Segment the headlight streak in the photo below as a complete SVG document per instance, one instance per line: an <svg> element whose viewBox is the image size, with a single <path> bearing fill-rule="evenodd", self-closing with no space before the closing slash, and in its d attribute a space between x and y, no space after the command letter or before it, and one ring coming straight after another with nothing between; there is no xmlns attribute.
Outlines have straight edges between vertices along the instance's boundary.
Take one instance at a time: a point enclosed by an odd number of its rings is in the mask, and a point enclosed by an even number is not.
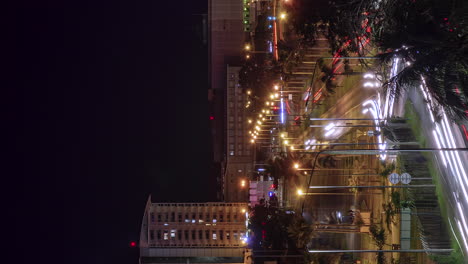
<svg viewBox="0 0 468 264"><path fill-rule="evenodd" d="M452 233L456 240L456 241L460 248L462 247L455 232L452 224L450 218L448 218L448 220ZM464 257L464 255L463 251L461 251L463 255Z"/></svg>
<svg viewBox="0 0 468 264"><path fill-rule="evenodd" d="M436 109L437 105L428 92L428 89L424 78L421 76L422 85L420 87L423 97L426 102L426 106L430 116L431 120L434 124L435 129L432 134L438 147L457 148L452 130L453 127L449 121L445 112L443 109L441 109L442 117L440 121L436 122L434 118L432 109ZM438 152L440 157L441 157L442 161L449 171L454 180L457 184L458 190L462 192L465 202L468 203L468 196L467 191L468 181L465 168L461 160L459 152L451 151ZM468 252L468 243L466 237L468 234L468 227L465 218L465 213L458 199L458 196L454 196L457 203L456 210L461 219L462 222L456 221L462 237L462 241L466 251Z"/></svg>
<svg viewBox="0 0 468 264"><path fill-rule="evenodd" d="M468 229L465 210L463 210L462 205L457 198L462 197L464 201L463 205L468 204L468 196L467 192L468 184L468 179L465 166L462 162L459 152L453 151L439 151L438 154L447 170L448 175L452 177L454 182L458 184L452 187L461 193L455 199L457 205L454 209L461 220L457 220L457 224L461 235L460 242L457 237L457 243L462 242L465 253L468 252L468 243L467 239L468 233ZM426 103L426 108L429 114L430 119L433 124L432 134L437 148L456 148L457 146L455 141L454 134L452 130L454 127L448 119L444 110L438 110L439 106L428 91L427 85L423 76L421 76L421 84L419 87L423 98ZM389 84L385 97L385 103L383 109L383 115L380 117L384 123L392 116L393 112L395 98L394 93L396 84L394 82ZM398 72L400 58L394 58L393 63L391 67L389 79L395 76ZM373 116L378 116L376 110L369 107L363 110L363 113L371 112ZM441 113L441 120L436 121L434 115L434 109ZM371 103L366 101L362 106L366 106Z"/></svg>
<svg viewBox="0 0 468 264"><path fill-rule="evenodd" d="M374 118L374 122L376 131L381 132L380 124L380 120L382 120L382 116L380 113L380 104L375 100L367 100L361 105L364 107L369 106L367 105L372 105L372 107L369 107L364 110L368 110L364 112L370 112ZM387 148L387 143L385 143L381 134L377 136L378 148L381 150L386 150ZM385 160L387 158L387 154L379 154L379 156L381 160Z"/></svg>
<svg viewBox="0 0 468 264"><path fill-rule="evenodd" d="M438 133L434 130L432 131L433 133L433 135L436 140L436 141L437 146L440 150L442 147L440 143L436 133ZM445 166L446 168L447 166L447 162L443 153L440 153L440 155Z"/></svg>

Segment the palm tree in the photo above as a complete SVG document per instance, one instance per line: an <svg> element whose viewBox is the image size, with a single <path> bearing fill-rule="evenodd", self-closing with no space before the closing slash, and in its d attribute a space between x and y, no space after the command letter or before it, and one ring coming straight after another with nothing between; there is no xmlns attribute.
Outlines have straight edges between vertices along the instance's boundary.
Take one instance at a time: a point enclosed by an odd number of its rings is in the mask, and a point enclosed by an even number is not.
<svg viewBox="0 0 468 264"><path fill-rule="evenodd" d="M418 1L418 4L407 1L393 0L392 2L401 2L402 6L395 6L387 8L385 19L377 23L379 30L373 34L373 39L379 46L381 50L391 50L377 56L386 64L396 56L403 58L412 65L406 67L398 74L387 82L387 84L395 84L394 96L398 96L404 91L419 86L423 77L434 100L444 109L448 116L455 120L468 119L466 111L468 107L468 43L467 39L468 25L468 19L466 9L463 11L461 0L435 1Z"/></svg>
<svg viewBox="0 0 468 264"><path fill-rule="evenodd" d="M315 235L314 229L313 229L312 225L308 224L303 217L299 216L296 216L288 227L287 229L289 237L294 240L298 249L305 249L307 244L310 243L311 240Z"/></svg>

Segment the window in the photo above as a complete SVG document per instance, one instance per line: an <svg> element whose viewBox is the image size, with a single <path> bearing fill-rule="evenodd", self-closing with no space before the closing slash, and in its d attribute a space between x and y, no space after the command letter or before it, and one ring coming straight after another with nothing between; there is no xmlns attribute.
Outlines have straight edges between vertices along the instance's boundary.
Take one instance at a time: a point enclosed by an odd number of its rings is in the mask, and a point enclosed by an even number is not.
<svg viewBox="0 0 468 264"><path fill-rule="evenodd" d="M178 241L179 240L183 239L182 238L182 232L177 232Z"/></svg>
<svg viewBox="0 0 468 264"><path fill-rule="evenodd" d="M160 240L161 240L161 230L157 230L157 239Z"/></svg>
<svg viewBox="0 0 468 264"><path fill-rule="evenodd" d="M192 240L195 240L196 238L196 231L194 230L192 230L191 234Z"/></svg>
<svg viewBox="0 0 468 264"><path fill-rule="evenodd" d="M220 230L219 233L219 239L222 240L224 239L223 234L223 230Z"/></svg>
<svg viewBox="0 0 468 264"><path fill-rule="evenodd" d="M234 156L235 154L235 152L234 151L230 151L230 156Z"/></svg>
<svg viewBox="0 0 468 264"><path fill-rule="evenodd" d="M155 219L154 213L152 212L150 213L151 223L154 223Z"/></svg>
<svg viewBox="0 0 468 264"><path fill-rule="evenodd" d="M184 230L184 239L187 240L189 239L189 231L188 230Z"/></svg>
<svg viewBox="0 0 468 264"><path fill-rule="evenodd" d="M182 222L182 215L180 212L178 215L178 222Z"/></svg>
<svg viewBox="0 0 468 264"><path fill-rule="evenodd" d="M201 240L203 239L203 232L204 231L200 230L198 232L198 239Z"/></svg>
<svg viewBox="0 0 468 264"><path fill-rule="evenodd" d="M231 215L229 211L227 214L227 222L230 222L231 220Z"/></svg>
<svg viewBox="0 0 468 264"><path fill-rule="evenodd" d="M228 230L226 233L226 239L229 240L230 240L230 233Z"/></svg>
<svg viewBox="0 0 468 264"><path fill-rule="evenodd" d="M233 238L234 240L238 240L238 235L237 231L233 231Z"/></svg>
<svg viewBox="0 0 468 264"><path fill-rule="evenodd" d="M215 240L217 239L217 236L216 231L213 231L212 235L212 239Z"/></svg>
<svg viewBox="0 0 468 264"><path fill-rule="evenodd" d="M171 214L171 222L175 222L175 214L173 211Z"/></svg>
<svg viewBox="0 0 468 264"><path fill-rule="evenodd" d="M169 221L169 213L165 213L165 221Z"/></svg>
<svg viewBox="0 0 468 264"><path fill-rule="evenodd" d="M150 230L150 240L154 240L154 230Z"/></svg>
<svg viewBox="0 0 468 264"><path fill-rule="evenodd" d="M161 222L161 214L159 214L157 215L158 221L159 222Z"/></svg>
<svg viewBox="0 0 468 264"><path fill-rule="evenodd" d="M167 230L165 230L164 233L164 240L168 240L169 239L169 235Z"/></svg>
<svg viewBox="0 0 468 264"><path fill-rule="evenodd" d="M209 230L205 230L205 239L209 240L210 238L210 231Z"/></svg>
<svg viewBox="0 0 468 264"><path fill-rule="evenodd" d="M176 231L177 230L173 229L171 231L171 239L174 239L176 235Z"/></svg>

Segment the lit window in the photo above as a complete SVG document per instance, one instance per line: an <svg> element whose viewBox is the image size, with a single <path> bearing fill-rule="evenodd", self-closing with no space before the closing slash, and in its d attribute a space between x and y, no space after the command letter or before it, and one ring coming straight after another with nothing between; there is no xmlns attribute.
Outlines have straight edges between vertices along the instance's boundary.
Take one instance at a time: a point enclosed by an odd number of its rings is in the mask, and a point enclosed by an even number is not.
<svg viewBox="0 0 468 264"><path fill-rule="evenodd" d="M217 238L217 236L216 231L213 231L212 238L214 240L218 239Z"/></svg>
<svg viewBox="0 0 468 264"><path fill-rule="evenodd" d="M176 234L176 230L172 229L174 230L171 230L171 238L175 238Z"/></svg>
<svg viewBox="0 0 468 264"><path fill-rule="evenodd" d="M164 231L164 240L168 240L168 232L166 231Z"/></svg>
<svg viewBox="0 0 468 264"><path fill-rule="evenodd" d="M230 151L230 156L234 156L235 154L235 152L234 151Z"/></svg>

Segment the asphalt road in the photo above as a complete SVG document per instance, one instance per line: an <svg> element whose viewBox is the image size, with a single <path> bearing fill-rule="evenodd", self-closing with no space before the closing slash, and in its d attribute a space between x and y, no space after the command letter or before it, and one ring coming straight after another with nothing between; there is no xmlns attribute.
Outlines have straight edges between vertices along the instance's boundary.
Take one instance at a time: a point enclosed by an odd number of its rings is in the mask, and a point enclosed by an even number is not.
<svg viewBox="0 0 468 264"><path fill-rule="evenodd" d="M458 241L466 257L468 253L467 237L468 239L468 228L466 224L468 221L468 200L466 194L468 187L466 175L468 175L467 169L468 161L468 151L459 151L456 153L447 153L446 157L443 153L434 154L435 159L440 173L440 182L443 188L447 203L448 215L448 220L452 227L458 229L460 233ZM408 96L420 117L422 125L421 129L424 131L429 147L440 148L440 140L433 131L442 130L444 126L443 122L433 122L429 117L431 114L426 106L427 103L421 90L416 88L410 90ZM458 124L450 122L445 123L446 132L442 131L444 139L453 139L451 147L466 148L464 137Z"/></svg>

